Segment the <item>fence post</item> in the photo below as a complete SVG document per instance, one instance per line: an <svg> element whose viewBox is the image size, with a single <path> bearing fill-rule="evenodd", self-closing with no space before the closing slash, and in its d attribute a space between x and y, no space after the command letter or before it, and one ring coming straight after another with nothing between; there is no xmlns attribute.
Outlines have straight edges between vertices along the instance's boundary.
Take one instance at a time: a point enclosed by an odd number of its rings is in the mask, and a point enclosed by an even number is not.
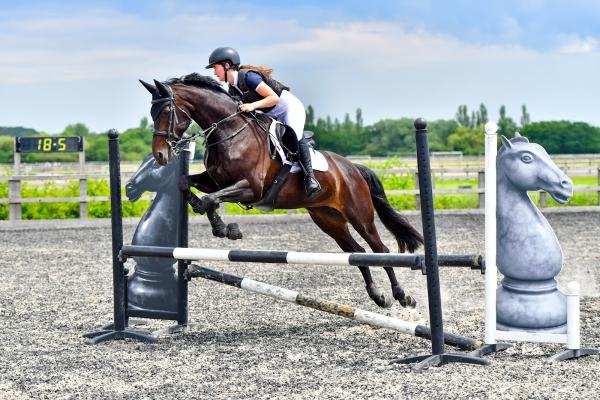
<svg viewBox="0 0 600 400"><path fill-rule="evenodd" d="M9 218L11 221L18 220L22 220L22 206L20 201L21 195L21 182L18 178L9 180Z"/></svg>
<svg viewBox="0 0 600 400"><path fill-rule="evenodd" d="M80 176L79 183L80 208L80 218L88 218L87 201L87 178L84 176L85 172L85 152L83 150L79 152L79 172Z"/></svg>
<svg viewBox="0 0 600 400"><path fill-rule="evenodd" d="M597 186L600 187L600 166L597 171ZM598 206L600 206L600 190L599 188L597 196L598 198Z"/></svg>
<svg viewBox="0 0 600 400"><path fill-rule="evenodd" d="M17 178L9 180L8 185L9 211L9 220L13 221L22 219L22 206L20 202L22 185L20 178ZM20 169L21 153L17 151L16 139L15 139L13 152L14 158L13 177L20 175Z"/></svg>
<svg viewBox="0 0 600 400"><path fill-rule="evenodd" d="M419 176L418 172L415 172L414 179L415 184L415 188L417 191L417 193L415 195L415 205L416 210L420 210L421 206L420 195L418 191L419 189Z"/></svg>
<svg viewBox="0 0 600 400"><path fill-rule="evenodd" d="M484 170L480 170L479 172L478 170L478 188L480 189L484 189L484 192L480 192L478 195L478 208L481 209L485 208L485 172Z"/></svg>

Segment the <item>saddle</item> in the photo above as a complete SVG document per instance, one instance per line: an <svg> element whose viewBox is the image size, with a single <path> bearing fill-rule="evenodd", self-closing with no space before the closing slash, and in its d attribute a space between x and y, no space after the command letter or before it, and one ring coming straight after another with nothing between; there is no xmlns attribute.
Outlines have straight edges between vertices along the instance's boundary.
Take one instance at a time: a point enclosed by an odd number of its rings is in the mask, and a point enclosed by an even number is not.
<svg viewBox="0 0 600 400"><path fill-rule="evenodd" d="M280 123L263 113L256 113L256 118L269 127L266 129L270 131L270 125L275 123L275 133L276 139L284 151L286 160L281 160L283 163L287 160L292 162L297 161L297 141L296 134L290 126ZM272 159L278 158L276 149L277 145L272 136L268 135L269 154ZM303 131L303 140L305 140L311 148L315 149L316 144L313 138L315 133L311 131Z"/></svg>
<svg viewBox="0 0 600 400"><path fill-rule="evenodd" d="M270 158L275 160L278 155L277 146L280 145L283 150L285 158L281 160L282 166L268 189L262 198L249 206L264 211L272 211L278 194L285 183L292 167L292 163L298 160L298 147L296 135L292 128L282 123L277 122L266 115L257 113L257 118L262 122L267 123L269 127L268 131L270 131L270 124L276 124L275 129L276 143L270 134L267 134ZM315 144L313 131L304 131L302 140L305 140L314 149Z"/></svg>

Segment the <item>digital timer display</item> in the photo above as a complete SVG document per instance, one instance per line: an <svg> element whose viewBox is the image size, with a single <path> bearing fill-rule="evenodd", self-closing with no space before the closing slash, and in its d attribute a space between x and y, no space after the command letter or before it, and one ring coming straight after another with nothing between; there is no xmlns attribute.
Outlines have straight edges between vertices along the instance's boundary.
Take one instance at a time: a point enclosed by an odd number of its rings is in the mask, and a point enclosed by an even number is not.
<svg viewBox="0 0 600 400"><path fill-rule="evenodd" d="M83 151L83 137L15 137L15 148L16 152L25 153L55 153L78 152Z"/></svg>

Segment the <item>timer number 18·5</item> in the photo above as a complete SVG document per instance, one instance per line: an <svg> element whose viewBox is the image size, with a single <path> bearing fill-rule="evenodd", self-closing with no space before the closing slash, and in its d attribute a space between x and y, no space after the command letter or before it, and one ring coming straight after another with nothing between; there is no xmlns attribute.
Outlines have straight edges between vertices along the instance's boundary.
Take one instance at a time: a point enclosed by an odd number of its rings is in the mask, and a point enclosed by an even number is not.
<svg viewBox="0 0 600 400"><path fill-rule="evenodd" d="M39 151L52 151L53 139L54 138L44 138L38 140L38 144L37 149ZM66 144L66 138L58 138L56 142L57 142L57 146L56 150L59 151L65 151L67 147Z"/></svg>

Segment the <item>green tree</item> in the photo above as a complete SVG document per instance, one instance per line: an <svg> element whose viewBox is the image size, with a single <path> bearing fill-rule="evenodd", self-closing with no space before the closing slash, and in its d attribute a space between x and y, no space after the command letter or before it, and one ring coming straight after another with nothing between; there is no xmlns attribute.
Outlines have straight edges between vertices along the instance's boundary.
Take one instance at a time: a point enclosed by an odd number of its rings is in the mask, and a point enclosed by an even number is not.
<svg viewBox="0 0 600 400"><path fill-rule="evenodd" d="M458 126L455 132L448 136L448 144L451 149L457 151L462 151L466 155L480 155L484 153L484 136L481 130L477 129L470 129L464 126Z"/></svg>
<svg viewBox="0 0 600 400"><path fill-rule="evenodd" d="M522 113L520 121L521 127L524 127L530 123L530 115L527 110L526 105L523 104L522 107Z"/></svg>
<svg viewBox="0 0 600 400"><path fill-rule="evenodd" d="M6 136L0 136L0 163L9 163L13 162L14 138Z"/></svg>
<svg viewBox="0 0 600 400"><path fill-rule="evenodd" d="M364 123L362 114L362 110L361 108L357 108L356 111L356 126L358 130L362 130L363 128Z"/></svg>
<svg viewBox="0 0 600 400"><path fill-rule="evenodd" d="M124 160L141 160L148 154L151 152L152 140L152 132L148 129L133 128L125 131L120 135L120 142L121 158Z"/></svg>
<svg viewBox="0 0 600 400"><path fill-rule="evenodd" d="M553 154L570 154L593 153L600 153L600 128L591 126L587 123L566 121L542 121L528 124L521 129L520 133L531 141L539 144L546 149L547 152Z"/></svg>
<svg viewBox="0 0 600 400"><path fill-rule="evenodd" d="M429 137L429 143L431 151L445 151L452 150L448 143L448 137L458 129L459 125L455 120L436 120L428 123Z"/></svg>
<svg viewBox="0 0 600 400"><path fill-rule="evenodd" d="M368 143L365 148L365 152L370 155L379 156L385 156L393 153L406 152L416 152L414 122L411 118L403 118L398 120L387 119L379 121L371 126L365 128L368 139Z"/></svg>
<svg viewBox="0 0 600 400"><path fill-rule="evenodd" d="M149 121L147 117L145 116L143 116L140 121L139 126L140 129L145 129L149 128Z"/></svg>
<svg viewBox="0 0 600 400"><path fill-rule="evenodd" d="M61 134L63 136L86 136L90 134L90 132L88 128L85 124L81 123L74 123L76 124L71 124L66 127L65 128Z"/></svg>
<svg viewBox="0 0 600 400"><path fill-rule="evenodd" d="M340 127L341 131L345 134L348 135L352 134L355 130L355 126L353 122L352 122L350 118L349 113L345 113L344 119L343 122Z"/></svg>
<svg viewBox="0 0 600 400"><path fill-rule="evenodd" d="M315 119L314 109L311 104L307 107L306 114L306 120L305 125L310 126L312 126L311 127L315 125L315 122L314 117Z"/></svg>
<svg viewBox="0 0 600 400"><path fill-rule="evenodd" d="M18 126L20 127L0 127L0 135L11 136L11 137L16 136L38 136L39 132L31 128L26 128L22 127Z"/></svg>
<svg viewBox="0 0 600 400"><path fill-rule="evenodd" d="M499 132L498 133L505 136L509 138L513 137L517 129L516 123L509 117L507 116L506 112L506 108L503 104L500 108L500 117L498 121Z"/></svg>
<svg viewBox="0 0 600 400"><path fill-rule="evenodd" d="M456 114L456 121L461 125L465 127L470 127L471 125L471 121L468 112L467 106L465 105L460 105Z"/></svg>
<svg viewBox="0 0 600 400"><path fill-rule="evenodd" d="M90 135L85 138L85 153L87 161L108 161L108 140L106 134L97 134L95 135Z"/></svg>
<svg viewBox="0 0 600 400"><path fill-rule="evenodd" d="M485 125L488 121L488 112L486 107L482 102L479 107L479 111L477 113L477 117L476 126Z"/></svg>

